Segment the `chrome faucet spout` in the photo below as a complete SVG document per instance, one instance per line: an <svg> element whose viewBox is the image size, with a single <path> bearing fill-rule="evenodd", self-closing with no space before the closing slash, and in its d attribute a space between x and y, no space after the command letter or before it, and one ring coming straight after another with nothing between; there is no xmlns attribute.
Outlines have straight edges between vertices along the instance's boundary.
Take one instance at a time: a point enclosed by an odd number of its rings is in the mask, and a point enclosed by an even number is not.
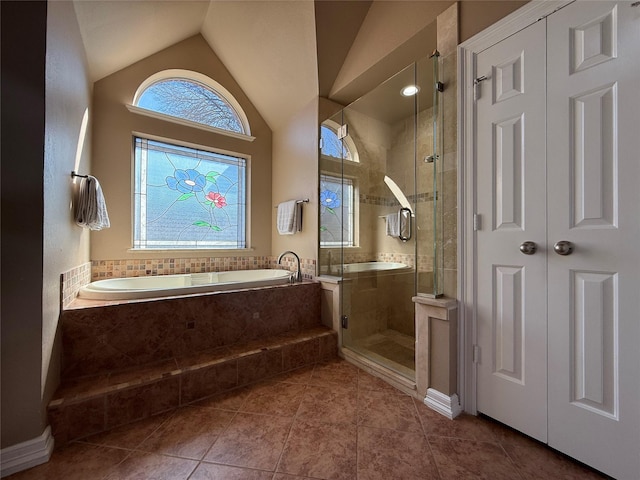
<svg viewBox="0 0 640 480"><path fill-rule="evenodd" d="M278 257L277 264L281 264L281 260L285 255L290 254L294 256L296 260L297 264L297 269L295 279L295 281L300 282L302 282L302 277L300 265L300 259L298 255L294 252L292 251L285 251Z"/></svg>

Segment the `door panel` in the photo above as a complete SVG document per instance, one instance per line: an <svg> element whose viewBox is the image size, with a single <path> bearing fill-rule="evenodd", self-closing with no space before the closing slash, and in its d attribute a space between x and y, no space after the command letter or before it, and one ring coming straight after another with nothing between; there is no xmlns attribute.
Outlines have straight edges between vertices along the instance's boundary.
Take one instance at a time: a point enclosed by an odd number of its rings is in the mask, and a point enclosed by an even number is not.
<svg viewBox="0 0 640 480"><path fill-rule="evenodd" d="M620 479L640 479L640 362L638 345L640 341L640 264L638 250L640 235L640 129L640 7L634 8L627 2L588 2L573 4L548 17L548 197L548 241L550 250L558 240L570 240L576 247L571 255L561 256L549 252L549 445Z"/></svg>
<svg viewBox="0 0 640 480"><path fill-rule="evenodd" d="M478 256L477 299L478 341L481 351L478 367L477 407L479 411L542 441L546 441L547 398L546 385L546 267L544 245L546 240L545 149L545 103L541 100L545 94L545 53L542 47L545 36L545 24L539 23L480 53L477 58L477 74L489 78L479 84L477 106L477 210L482 224L477 234ZM524 255L518 248L525 240L538 243L539 251L532 255Z"/></svg>
<svg viewBox="0 0 640 480"><path fill-rule="evenodd" d="M578 1L549 16L545 22L540 21L477 55L477 75L488 77L491 88L482 85L476 107L476 204L481 220L477 236L477 335L481 353L478 365L477 409L569 455L619 479L640 479L640 280L640 129L640 8L629 3ZM538 252L523 256L517 249L524 240L537 242ZM573 243L573 252L555 252L554 247L561 239Z"/></svg>

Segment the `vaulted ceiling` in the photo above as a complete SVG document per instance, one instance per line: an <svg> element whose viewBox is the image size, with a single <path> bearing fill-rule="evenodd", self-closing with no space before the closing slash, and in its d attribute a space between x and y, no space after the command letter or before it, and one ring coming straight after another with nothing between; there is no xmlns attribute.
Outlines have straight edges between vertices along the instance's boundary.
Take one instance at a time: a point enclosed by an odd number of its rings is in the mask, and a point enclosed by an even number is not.
<svg viewBox="0 0 640 480"><path fill-rule="evenodd" d="M270 0L198 0L141 0L127 1L75 0L74 5L86 52L91 80L96 81L189 37L200 33L227 68L272 129L276 129L318 95L327 95L354 40L371 4L371 0L326 0L315 2L311 0L282 1Z"/></svg>

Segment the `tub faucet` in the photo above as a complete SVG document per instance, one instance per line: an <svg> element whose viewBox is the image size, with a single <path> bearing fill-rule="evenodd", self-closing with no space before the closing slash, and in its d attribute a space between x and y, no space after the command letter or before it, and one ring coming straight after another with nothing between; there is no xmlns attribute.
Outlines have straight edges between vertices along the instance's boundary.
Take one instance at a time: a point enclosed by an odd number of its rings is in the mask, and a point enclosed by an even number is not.
<svg viewBox="0 0 640 480"><path fill-rule="evenodd" d="M288 254L292 254L295 258L297 262L297 269L295 279L296 282L302 282L302 276L300 266L300 261L299 257L295 252L291 251L285 251L278 257L277 264L281 264L281 261L284 256Z"/></svg>

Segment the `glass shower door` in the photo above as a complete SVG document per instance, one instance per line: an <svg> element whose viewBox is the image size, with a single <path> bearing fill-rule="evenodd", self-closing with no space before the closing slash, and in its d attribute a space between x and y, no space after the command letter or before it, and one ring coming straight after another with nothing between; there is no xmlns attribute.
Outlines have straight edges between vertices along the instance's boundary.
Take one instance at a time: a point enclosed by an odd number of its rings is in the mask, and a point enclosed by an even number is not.
<svg viewBox="0 0 640 480"><path fill-rule="evenodd" d="M415 340L414 309L416 254L416 114L417 96L424 87L416 82L416 65L411 65L343 110L341 137L345 154L343 161L343 202L353 201L351 225L347 225L347 217L343 218L345 226L342 244L342 313L345 320L342 333L343 347L412 380L415 376ZM402 92L408 87L413 87L418 90Z"/></svg>
<svg viewBox="0 0 640 480"><path fill-rule="evenodd" d="M320 173L319 274L340 277L340 292L342 324L342 350L353 354L363 361L379 365L410 380L415 380L415 319L413 297L417 295L437 296L442 290L442 215L439 203L442 193L441 152L441 98L437 86L439 59L436 55L411 65L321 124Z"/></svg>

